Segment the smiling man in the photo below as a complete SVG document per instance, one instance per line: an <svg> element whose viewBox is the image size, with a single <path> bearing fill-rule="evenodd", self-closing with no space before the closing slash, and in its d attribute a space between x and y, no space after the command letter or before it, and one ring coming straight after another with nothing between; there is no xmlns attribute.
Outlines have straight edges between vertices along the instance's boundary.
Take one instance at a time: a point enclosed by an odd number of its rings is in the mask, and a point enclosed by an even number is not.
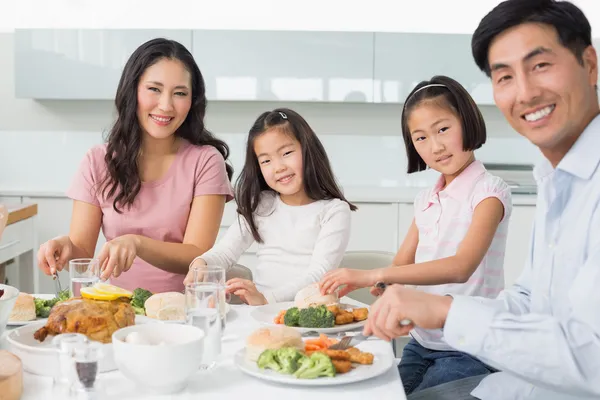
<svg viewBox="0 0 600 400"><path fill-rule="evenodd" d="M418 392L408 399L591 399L600 397L600 124L597 89L598 65L596 52L591 43L591 27L585 15L573 3L551 0L509 0L500 4L483 18L472 39L473 55L477 64L492 80L495 102L513 128L539 148L545 159L534 171L538 186L538 198L530 253L523 272L515 285L507 289L495 300L458 296L435 296L395 285L388 288L374 305L365 331L387 339L406 334L409 329L398 324L402 319L409 319L416 325L426 329L443 328L445 341L458 350L471 354L500 371L487 376L463 379Z"/></svg>

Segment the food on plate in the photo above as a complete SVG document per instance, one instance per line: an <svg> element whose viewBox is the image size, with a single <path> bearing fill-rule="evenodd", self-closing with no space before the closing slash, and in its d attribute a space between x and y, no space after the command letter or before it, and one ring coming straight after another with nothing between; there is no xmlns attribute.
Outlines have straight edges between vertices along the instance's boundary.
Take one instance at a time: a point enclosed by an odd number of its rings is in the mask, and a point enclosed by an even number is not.
<svg viewBox="0 0 600 400"><path fill-rule="evenodd" d="M83 298L72 298L56 304L52 309L45 325L34 333L34 338L42 343L48 335L55 335L63 333L82 333L92 340L104 343L110 343L112 335L116 330L135 324L135 313L127 298L120 298L110 301L106 301Z"/></svg>
<svg viewBox="0 0 600 400"><path fill-rule="evenodd" d="M34 303L35 307L36 317L41 318L46 318L50 315L51 310L58 302L66 300L70 297L69 289L65 289L58 293L57 296L51 299L46 299L34 298Z"/></svg>
<svg viewBox="0 0 600 400"><path fill-rule="evenodd" d="M370 353L361 352L359 349L353 347L346 350L350 355L350 360L351 362L360 364L369 365L373 363L374 359L374 355Z"/></svg>
<svg viewBox="0 0 600 400"><path fill-rule="evenodd" d="M321 305L304 308L293 307L287 310L281 310L274 319L274 324L284 324L291 327L314 328L330 328L336 325L344 325L365 320L368 316L368 308L345 309L341 306L336 304L327 306Z"/></svg>
<svg viewBox="0 0 600 400"><path fill-rule="evenodd" d="M155 294L146 299L144 306L146 315L151 318L162 320L181 320L185 319L185 295L179 292L166 292Z"/></svg>
<svg viewBox="0 0 600 400"><path fill-rule="evenodd" d="M146 315L145 307L145 303L147 299L151 297L154 294L145 289L141 288L137 288L133 291L133 295L131 300L131 304L134 309L135 313L141 315Z"/></svg>
<svg viewBox="0 0 600 400"><path fill-rule="evenodd" d="M337 373L341 374L349 372L353 367L351 362L346 360L339 360L333 359L331 360L335 368Z"/></svg>
<svg viewBox="0 0 600 400"><path fill-rule="evenodd" d="M366 308L356 308L352 310L353 318L354 316L354 321L362 321L367 319L368 317L368 309Z"/></svg>
<svg viewBox="0 0 600 400"><path fill-rule="evenodd" d="M295 330L281 326L283 330L278 332L285 332L294 339L293 345L288 347L283 340L272 340L271 332L277 332L270 328L263 328L253 333L247 340L246 353L246 359L252 362L256 362L257 367L261 369L269 369L282 374L291 375L299 379L313 379L321 377L334 377L338 374L344 374L355 368L354 364L370 365L374 360L373 354L364 352L352 347L347 350L333 350L328 348L339 341L322 334L317 338L303 340L304 348L298 348L298 341L299 335ZM272 346L251 347L258 342L272 344Z"/></svg>
<svg viewBox="0 0 600 400"><path fill-rule="evenodd" d="M90 299L110 301L115 300L122 298L131 299L134 293L116 286L112 285L102 282L96 282L93 286L80 289L81 297Z"/></svg>
<svg viewBox="0 0 600 400"><path fill-rule="evenodd" d="M336 293L324 295L321 294L320 289L318 283L314 283L297 292L294 300L295 306L300 309L307 308L311 306L326 305L324 306L339 304L339 299Z"/></svg>
<svg viewBox="0 0 600 400"><path fill-rule="evenodd" d="M4 294L4 289L0 289L0 299Z"/></svg>
<svg viewBox="0 0 600 400"><path fill-rule="evenodd" d="M294 348L290 348L286 347L275 350L266 350L261 353L257 361L257 366L262 369L271 369L279 373L292 375L299 379L314 379L320 377L334 377L336 374L336 369L330 358L321 353L315 353L310 356L306 355Z"/></svg>
<svg viewBox="0 0 600 400"><path fill-rule="evenodd" d="M297 330L283 326L275 326L269 327L260 328L247 337L246 342L246 358L250 361L257 361L261 353L267 350L275 350L286 347L291 348L295 348L299 350L304 350L304 344L301 335Z"/></svg>
<svg viewBox="0 0 600 400"><path fill-rule="evenodd" d="M29 294L21 292L19 293L9 316L9 321L30 321L36 319L36 308L33 296Z"/></svg>
<svg viewBox="0 0 600 400"><path fill-rule="evenodd" d="M348 324L354 322L354 317L353 313L345 310L340 310L340 312L336 315L335 316L335 324L338 325L343 325Z"/></svg>

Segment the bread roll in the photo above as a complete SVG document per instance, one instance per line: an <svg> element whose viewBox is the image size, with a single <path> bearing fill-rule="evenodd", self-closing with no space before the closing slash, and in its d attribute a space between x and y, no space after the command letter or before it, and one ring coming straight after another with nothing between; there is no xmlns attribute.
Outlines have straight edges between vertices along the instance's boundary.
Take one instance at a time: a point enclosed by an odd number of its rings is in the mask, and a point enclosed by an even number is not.
<svg viewBox="0 0 600 400"><path fill-rule="evenodd" d="M17 297L16 301L12 310L9 316L9 321L30 321L36 319L36 314L34 301L34 297L29 294L20 292Z"/></svg>
<svg viewBox="0 0 600 400"><path fill-rule="evenodd" d="M252 333L246 340L246 359L252 362L256 362L262 352L268 349L274 350L285 347L293 347L303 351L304 345L300 332L298 330L285 326L274 326L261 328Z"/></svg>
<svg viewBox="0 0 600 400"><path fill-rule="evenodd" d="M308 308L309 306L324 305L328 305L339 304L337 293L322 295L319 288L318 283L314 283L297 292L294 302L296 307L301 308Z"/></svg>
<svg viewBox="0 0 600 400"><path fill-rule="evenodd" d="M184 315L185 301L185 295L179 292L167 292L163 293L158 293L153 295L146 300L144 305L146 314L148 317L158 319L162 315L171 315L174 313L159 313L160 310L166 308L172 310L173 308L182 310L180 315Z"/></svg>

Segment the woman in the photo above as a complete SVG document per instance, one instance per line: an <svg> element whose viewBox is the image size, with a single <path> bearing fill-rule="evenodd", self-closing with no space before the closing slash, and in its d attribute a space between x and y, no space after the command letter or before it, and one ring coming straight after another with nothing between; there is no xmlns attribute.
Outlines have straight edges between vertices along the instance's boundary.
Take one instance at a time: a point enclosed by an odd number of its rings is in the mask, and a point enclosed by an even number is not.
<svg viewBox="0 0 600 400"><path fill-rule="evenodd" d="M206 99L203 77L190 52L178 42L164 39L154 39L143 44L133 53L125 66L118 87L115 101L118 117L110 132L107 143L90 149L82 161L67 194L74 202L69 235L53 239L43 244L38 251L38 264L45 274L51 274L67 266L69 260L76 258L92 258L101 226L107 241L98 256L102 279L110 279L113 284L128 290L141 287L153 292L182 291L184 277L192 260L212 247L216 239L225 204L233 195L230 181L233 170L225 161L230 153L227 145L214 137L204 126Z"/></svg>

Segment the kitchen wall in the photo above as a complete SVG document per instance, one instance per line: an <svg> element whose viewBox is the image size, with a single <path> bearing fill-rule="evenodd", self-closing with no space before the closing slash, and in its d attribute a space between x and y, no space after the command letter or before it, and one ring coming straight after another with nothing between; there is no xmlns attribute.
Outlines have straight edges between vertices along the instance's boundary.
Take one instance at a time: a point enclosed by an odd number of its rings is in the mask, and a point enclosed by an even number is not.
<svg viewBox="0 0 600 400"><path fill-rule="evenodd" d="M14 50L12 33L0 33L0 51L4 61L0 67L0 177L0 193L41 192L48 194L60 194L64 191L80 159L89 147L101 142L113 119L113 104L109 101L38 101L27 99L16 99L14 95ZM212 102L207 110L207 127L231 145L233 166L239 171L243 158L246 131L262 111L285 105L300 112L320 135L327 149L339 179L344 186L356 186L401 187L405 185L424 185L431 181L431 173L408 177L404 174L405 166L404 146L400 134L400 106L387 104L278 103L253 102ZM516 163L527 163L538 156L537 150L512 130L495 107L481 106L487 124L490 140L478 153L478 157L485 161Z"/></svg>

